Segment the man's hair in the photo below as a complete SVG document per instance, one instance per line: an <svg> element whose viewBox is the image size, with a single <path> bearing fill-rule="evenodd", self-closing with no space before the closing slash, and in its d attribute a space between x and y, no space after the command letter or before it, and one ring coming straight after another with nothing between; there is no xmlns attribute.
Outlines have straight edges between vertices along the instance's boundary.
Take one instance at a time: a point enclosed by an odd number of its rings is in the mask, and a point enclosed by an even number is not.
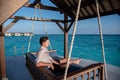
<svg viewBox="0 0 120 80"><path fill-rule="evenodd" d="M48 39L48 37L46 36L44 36L40 38L39 42L42 46L42 43L47 41Z"/></svg>

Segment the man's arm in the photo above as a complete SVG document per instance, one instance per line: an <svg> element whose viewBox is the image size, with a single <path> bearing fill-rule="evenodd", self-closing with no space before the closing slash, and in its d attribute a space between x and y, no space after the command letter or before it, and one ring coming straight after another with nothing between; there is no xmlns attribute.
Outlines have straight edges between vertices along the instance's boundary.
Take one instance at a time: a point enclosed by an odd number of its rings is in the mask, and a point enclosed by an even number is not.
<svg viewBox="0 0 120 80"><path fill-rule="evenodd" d="M51 69L54 70L54 65L53 67L52 63L48 63L41 62L37 63L36 62L36 67L40 67L44 66L42 67L46 66L50 66Z"/></svg>
<svg viewBox="0 0 120 80"><path fill-rule="evenodd" d="M55 64L59 65L59 63L53 59L52 58L52 62Z"/></svg>

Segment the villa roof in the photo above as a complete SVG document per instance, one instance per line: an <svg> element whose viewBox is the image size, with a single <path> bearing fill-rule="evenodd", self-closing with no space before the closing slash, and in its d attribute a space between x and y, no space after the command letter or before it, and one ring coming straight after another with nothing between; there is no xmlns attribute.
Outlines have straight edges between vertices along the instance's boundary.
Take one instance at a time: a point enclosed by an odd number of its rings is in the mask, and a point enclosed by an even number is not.
<svg viewBox="0 0 120 80"><path fill-rule="evenodd" d="M120 16L120 0L98 0L99 4L100 11L100 15L102 16L114 14L119 14ZM82 2L81 1L81 6L79 16L79 20L81 20L91 18L97 17L97 13L96 8L95 0L81 0ZM64 12L68 13L68 16L72 18L73 19L74 19L76 14L78 3L79 0L49 0L53 3L59 8L63 10L64 10Z"/></svg>

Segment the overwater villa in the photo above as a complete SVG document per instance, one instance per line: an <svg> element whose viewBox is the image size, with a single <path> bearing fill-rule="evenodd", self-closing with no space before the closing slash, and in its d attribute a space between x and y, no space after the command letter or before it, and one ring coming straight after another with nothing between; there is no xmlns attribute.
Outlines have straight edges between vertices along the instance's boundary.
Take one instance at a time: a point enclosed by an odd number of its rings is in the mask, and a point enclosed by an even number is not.
<svg viewBox="0 0 120 80"><path fill-rule="evenodd" d="M104 45L101 27L100 16L104 16L109 15L116 14L120 15L120 0L47 0L56 6L54 6L46 5L42 3L42 0L35 0L31 3L30 1L26 0L0 0L0 80L48 80L119 80L120 78L120 74L119 72L120 68L113 67L109 66L106 66L106 63L104 53ZM88 61L84 59L81 61L80 65L74 64L68 65L66 69L58 72L51 72L48 68L44 67L36 67L35 64L35 60L36 56L35 53L30 52L26 53L26 57L21 56L13 57L7 57L5 56L4 39L5 34L13 25L17 24L18 21L23 20L28 20L46 22L53 22L57 24L59 28L63 31L64 35L64 53L64 58L68 59L68 63L71 56L71 53L74 40L75 32L78 19L79 20L83 20L91 18L96 18L94 17L98 17L98 25L100 30L101 42L101 46L103 57L103 63ZM42 9L48 11L52 11L61 13L58 15L64 15L64 19L63 20L55 19L47 19L43 17L39 18L35 16L33 17L14 16L14 15L21 7L26 7L36 9ZM73 24L74 29L71 43L70 48L70 50L68 50L68 33L72 26ZM14 20L7 26L2 25L9 19L13 19ZM62 57L58 56L51 56L58 61ZM53 53L52 50L51 53Z"/></svg>
<svg viewBox="0 0 120 80"><path fill-rule="evenodd" d="M5 36L33 36L33 33L31 32L7 32L6 31Z"/></svg>

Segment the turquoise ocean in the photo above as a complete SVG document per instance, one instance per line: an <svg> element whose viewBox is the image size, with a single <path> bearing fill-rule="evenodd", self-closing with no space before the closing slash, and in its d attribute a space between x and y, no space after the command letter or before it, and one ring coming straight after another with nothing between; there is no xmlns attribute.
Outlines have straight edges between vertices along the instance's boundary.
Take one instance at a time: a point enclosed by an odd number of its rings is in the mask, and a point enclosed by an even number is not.
<svg viewBox="0 0 120 80"><path fill-rule="evenodd" d="M99 35L78 35L78 33L75 37L72 53L72 57L77 57L77 58L81 57L85 59L88 59L101 62L103 61L102 57L102 53L100 37ZM115 65L116 66L120 67L120 35L105 35L103 36L104 40L104 43L106 59L107 64ZM26 36L5 36L4 41L5 39L5 55L8 56L19 56L24 55L27 51L29 41L30 37ZM47 37L49 37L51 43L52 49L56 50L57 51L57 55L63 56L64 50L63 52L64 46L64 36L61 34L51 34ZM32 52L36 52L39 48L40 47L39 42L39 38L45 35L34 35L32 38L31 42L30 51ZM68 39L68 43L70 47L71 39L72 35L69 35Z"/></svg>

